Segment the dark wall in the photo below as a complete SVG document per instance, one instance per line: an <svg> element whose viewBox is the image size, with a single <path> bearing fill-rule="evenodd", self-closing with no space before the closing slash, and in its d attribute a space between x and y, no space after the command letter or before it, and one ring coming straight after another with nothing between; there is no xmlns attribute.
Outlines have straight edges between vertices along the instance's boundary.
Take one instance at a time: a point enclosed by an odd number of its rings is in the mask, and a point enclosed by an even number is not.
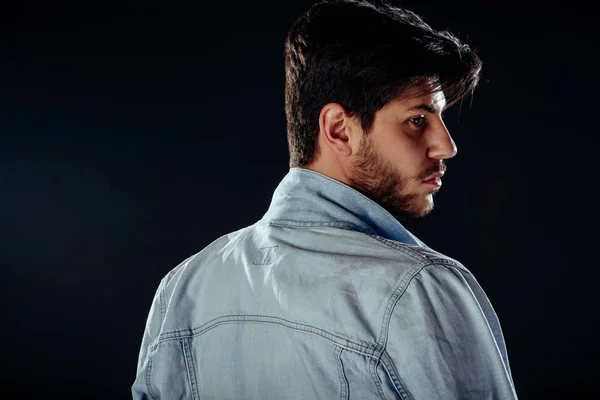
<svg viewBox="0 0 600 400"><path fill-rule="evenodd" d="M308 7L311 1L221 2L217 4L152 0L111 2L3 2L0 8L0 248L3 353L0 362L0 398L129 398L146 316L158 282L170 269L223 234L254 223L265 212L277 183L289 170L283 106L283 40L294 18ZM594 323L598 316L595 206L596 179L592 163L598 150L597 15L583 4L547 2L538 7L520 2L436 2L406 1L399 4L419 13L435 28L447 28L477 49L484 63L482 80L472 99L449 111L446 120L460 151L449 163L444 185L431 216L404 224L433 248L458 259L474 273L492 301L503 328L516 387L521 399L584 399L594 393L599 348Z"/></svg>

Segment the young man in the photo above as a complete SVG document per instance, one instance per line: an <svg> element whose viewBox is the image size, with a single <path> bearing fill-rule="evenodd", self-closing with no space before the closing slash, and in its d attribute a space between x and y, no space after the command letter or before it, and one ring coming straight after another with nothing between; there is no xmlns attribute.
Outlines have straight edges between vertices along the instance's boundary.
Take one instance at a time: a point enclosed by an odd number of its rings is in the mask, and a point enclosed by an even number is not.
<svg viewBox="0 0 600 400"><path fill-rule="evenodd" d="M295 399L517 399L501 330L491 304L471 273L460 263L429 248L401 225L399 218L426 215L433 208L433 196L440 188L446 160L456 155L456 147L442 119L443 110L475 89L482 63L469 47L447 32L435 32L416 15L403 9L348 0L319 2L295 22L286 40L286 110L291 169L276 189L268 211L258 223L219 238L168 273L160 283L149 314L132 391L134 398Z"/></svg>

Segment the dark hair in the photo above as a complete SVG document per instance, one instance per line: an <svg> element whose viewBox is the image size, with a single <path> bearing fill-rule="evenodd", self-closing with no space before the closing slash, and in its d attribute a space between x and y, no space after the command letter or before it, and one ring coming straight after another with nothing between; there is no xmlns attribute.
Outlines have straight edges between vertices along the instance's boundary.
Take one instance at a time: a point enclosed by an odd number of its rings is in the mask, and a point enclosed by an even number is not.
<svg viewBox="0 0 600 400"><path fill-rule="evenodd" d="M325 0L315 4L295 21L288 34L285 43L285 107L291 168L311 164L318 153L317 142L319 130L318 118L322 107L330 102L341 104L350 115L357 117L366 135L370 131L376 112L392 100L406 94L413 89L423 90L420 95L442 90L447 100L448 107L473 91L477 85L481 68L481 60L468 45L462 43L448 31L435 31L416 14L408 10L386 4L377 6L362 0Z"/></svg>

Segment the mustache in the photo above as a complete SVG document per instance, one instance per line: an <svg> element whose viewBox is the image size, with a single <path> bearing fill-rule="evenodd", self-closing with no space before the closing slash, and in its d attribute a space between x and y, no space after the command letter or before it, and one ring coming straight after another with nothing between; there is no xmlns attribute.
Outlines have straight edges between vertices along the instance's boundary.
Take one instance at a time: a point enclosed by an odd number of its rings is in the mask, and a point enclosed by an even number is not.
<svg viewBox="0 0 600 400"><path fill-rule="evenodd" d="M419 180L423 180L438 172L441 173L445 172L447 168L443 160L437 164L432 166L427 169L420 175L418 177Z"/></svg>

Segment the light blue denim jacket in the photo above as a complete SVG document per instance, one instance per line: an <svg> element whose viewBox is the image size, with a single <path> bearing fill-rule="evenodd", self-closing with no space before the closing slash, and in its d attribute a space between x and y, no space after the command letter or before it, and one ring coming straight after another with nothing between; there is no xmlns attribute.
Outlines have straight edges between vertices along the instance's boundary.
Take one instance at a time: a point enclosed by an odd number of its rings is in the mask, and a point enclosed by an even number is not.
<svg viewBox="0 0 600 400"><path fill-rule="evenodd" d="M319 173L292 167L276 188L268 211L259 222L221 237L170 271L161 281L148 314L132 391L134 399L398 399L516 399L503 336L496 314L480 285L464 265L427 247L400 224L389 212L353 188Z"/></svg>

